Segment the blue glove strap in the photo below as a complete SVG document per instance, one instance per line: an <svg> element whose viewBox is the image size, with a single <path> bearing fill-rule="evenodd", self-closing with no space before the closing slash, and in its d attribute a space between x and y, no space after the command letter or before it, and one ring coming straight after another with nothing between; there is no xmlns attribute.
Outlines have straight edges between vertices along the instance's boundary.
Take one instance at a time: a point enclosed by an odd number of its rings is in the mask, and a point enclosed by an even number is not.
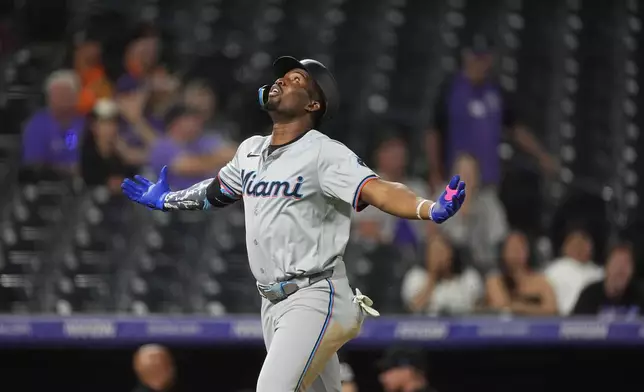
<svg viewBox="0 0 644 392"><path fill-rule="evenodd" d="M169 192L164 192L157 200L155 206L156 209L163 211L164 209L164 205L166 197L167 196Z"/></svg>

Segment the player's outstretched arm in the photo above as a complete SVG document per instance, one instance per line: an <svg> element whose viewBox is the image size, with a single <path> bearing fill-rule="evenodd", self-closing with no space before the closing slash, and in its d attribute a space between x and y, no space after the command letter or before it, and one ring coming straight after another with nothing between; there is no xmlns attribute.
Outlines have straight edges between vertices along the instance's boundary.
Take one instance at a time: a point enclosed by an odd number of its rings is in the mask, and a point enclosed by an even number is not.
<svg viewBox="0 0 644 392"><path fill-rule="evenodd" d="M233 203L239 199L233 193L228 191L218 178L204 180L188 188L177 191L171 191L167 182L167 167L164 165L156 183L153 183L144 177L138 175L133 179L125 179L122 184L123 193L131 200L138 203L153 209L165 211L172 210L205 210L214 207L224 207Z"/></svg>
<svg viewBox="0 0 644 392"><path fill-rule="evenodd" d="M359 197L364 201L389 214L406 219L423 220L431 220L437 223L442 223L455 214L460 208L465 199L465 184L461 182L459 176L454 176L444 191L436 201L427 200L419 197L404 184L375 179L366 183L361 190Z"/></svg>

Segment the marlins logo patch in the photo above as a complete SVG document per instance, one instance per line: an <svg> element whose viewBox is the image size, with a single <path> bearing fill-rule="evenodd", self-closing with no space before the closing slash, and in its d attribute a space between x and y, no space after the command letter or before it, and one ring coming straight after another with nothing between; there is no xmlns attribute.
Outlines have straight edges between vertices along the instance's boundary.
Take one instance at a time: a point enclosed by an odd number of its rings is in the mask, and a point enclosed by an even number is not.
<svg viewBox="0 0 644 392"><path fill-rule="evenodd" d="M364 167L368 168L368 167L365 163L360 157L356 156L355 158L356 158L358 164Z"/></svg>

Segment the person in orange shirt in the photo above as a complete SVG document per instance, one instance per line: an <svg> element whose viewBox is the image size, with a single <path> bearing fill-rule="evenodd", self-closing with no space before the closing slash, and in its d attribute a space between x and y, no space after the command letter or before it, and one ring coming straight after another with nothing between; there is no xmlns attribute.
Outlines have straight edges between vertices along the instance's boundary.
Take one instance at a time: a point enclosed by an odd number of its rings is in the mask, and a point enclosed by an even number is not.
<svg viewBox="0 0 644 392"><path fill-rule="evenodd" d="M102 64L102 52L100 43L95 41L86 41L77 46L74 56L74 68L80 78L81 84L81 90L79 95L78 108L79 112L86 114L92 110L99 99L112 97L113 93L113 88L109 80L106 75L105 70Z"/></svg>

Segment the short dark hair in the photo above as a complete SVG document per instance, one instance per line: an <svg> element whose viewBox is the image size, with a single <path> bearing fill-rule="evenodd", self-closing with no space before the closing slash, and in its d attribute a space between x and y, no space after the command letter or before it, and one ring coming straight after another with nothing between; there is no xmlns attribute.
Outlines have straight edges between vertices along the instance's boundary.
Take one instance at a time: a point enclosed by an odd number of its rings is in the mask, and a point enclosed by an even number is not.
<svg viewBox="0 0 644 392"><path fill-rule="evenodd" d="M566 225L564 233L565 237L567 237L573 234L580 234L584 236L592 237L588 229L588 225L583 222L575 221L571 222L570 222Z"/></svg>
<svg viewBox="0 0 644 392"><path fill-rule="evenodd" d="M130 42L140 39L147 38L159 38L161 34L157 26L151 23L146 22L135 25L133 28L130 35Z"/></svg>
<svg viewBox="0 0 644 392"><path fill-rule="evenodd" d="M414 369L418 372L424 375L428 372L428 364L426 354L419 348L408 346L395 346L388 349L377 365L380 371L384 372L393 368L402 367L410 367Z"/></svg>
<svg viewBox="0 0 644 392"><path fill-rule="evenodd" d="M634 251L634 247L633 247L632 243L631 243L627 241L621 241L621 240L613 243L609 248L609 250L607 254L609 258L613 253L623 251L633 255Z"/></svg>

